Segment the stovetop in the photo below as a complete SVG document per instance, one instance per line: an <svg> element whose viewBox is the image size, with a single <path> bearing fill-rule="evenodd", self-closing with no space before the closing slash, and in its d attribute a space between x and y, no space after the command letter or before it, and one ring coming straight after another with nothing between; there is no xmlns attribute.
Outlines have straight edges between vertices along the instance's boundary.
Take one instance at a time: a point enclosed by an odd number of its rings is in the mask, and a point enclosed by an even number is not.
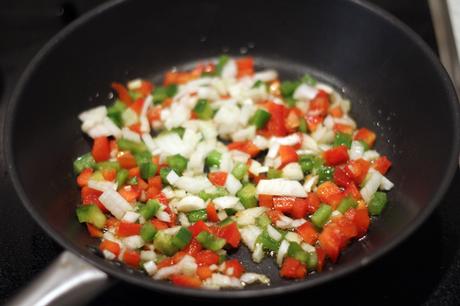
<svg viewBox="0 0 460 306"><path fill-rule="evenodd" d="M312 305L316 302L325 305L370 305L460 305L460 206L458 202L460 195L460 173L458 170L452 184L444 199L427 222L420 227L412 236L391 252L376 262L344 278L313 289L264 301L260 300L250 302L257 305L277 304L293 302ZM8 97L20 73L33 55L48 39L67 24L86 11L103 2L102 0L37 0L33 1L19 0L2 0L0 4L0 109L3 114ZM7 173L3 158L0 154L0 256L0 303L4 302L21 287L25 285L42 270L61 252L62 248L43 232L23 208L13 189ZM437 49L429 8L426 0L373 0L372 2L391 12L417 32L436 53ZM157 301L165 296L123 282L119 282L92 300L89 305L127 305L137 301ZM190 300L167 296L168 303L190 303ZM200 304L216 304L211 302L199 301Z"/></svg>

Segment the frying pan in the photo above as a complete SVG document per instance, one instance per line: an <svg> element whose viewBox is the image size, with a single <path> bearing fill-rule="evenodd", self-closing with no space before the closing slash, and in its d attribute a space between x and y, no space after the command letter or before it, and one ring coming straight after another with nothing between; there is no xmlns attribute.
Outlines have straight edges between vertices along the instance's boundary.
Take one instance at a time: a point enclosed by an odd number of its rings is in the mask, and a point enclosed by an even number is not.
<svg viewBox="0 0 460 306"><path fill-rule="evenodd" d="M169 1L115 1L102 5L73 23L48 42L32 61L22 76L9 103L5 127L6 155L12 180L25 207L39 224L67 250L31 287L11 304L43 304L55 302L63 295L72 300L84 294L73 294L75 287L85 288L86 298L105 285L109 279L121 279L156 291L197 297L238 298L275 295L313 287L356 270L386 253L407 237L428 217L447 189L456 168L459 148L459 107L451 81L435 56L416 34L387 13L360 1L320 0L297 2L282 1L218 2L204 0L183 2ZM255 57L258 68L270 67L278 70L283 78L295 78L306 72L334 86L352 101L352 115L359 124L375 130L378 136L377 150L389 156L394 165L388 176L396 185L389 195L389 205L381 216L371 226L368 236L343 252L337 265L328 267L323 273L310 275L306 280L293 282L281 279L273 260L267 259L259 265L253 264L246 249L242 248L234 254L251 271L267 274L272 279L271 286L252 285L241 291L229 290L214 291L178 288L164 282L155 281L139 271L103 259L95 248L96 242L87 235L85 228L76 221L75 210L80 198L71 166L75 157L90 150L89 142L80 132L77 114L84 110L110 101L109 84L114 80L123 82L140 76L158 83L163 73L173 67L187 68L198 62L216 57L224 52L234 56L247 53Z"/></svg>

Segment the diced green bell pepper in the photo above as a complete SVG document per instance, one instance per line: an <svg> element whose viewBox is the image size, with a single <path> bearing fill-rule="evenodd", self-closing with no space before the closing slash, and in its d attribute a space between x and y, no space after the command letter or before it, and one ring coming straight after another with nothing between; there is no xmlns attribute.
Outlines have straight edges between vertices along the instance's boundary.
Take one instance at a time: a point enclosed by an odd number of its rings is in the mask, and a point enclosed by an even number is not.
<svg viewBox="0 0 460 306"><path fill-rule="evenodd" d="M149 222L145 222L141 228L140 235L142 239L146 242L151 242L154 238L157 232L157 230L155 226L151 223Z"/></svg>
<svg viewBox="0 0 460 306"><path fill-rule="evenodd" d="M224 67L230 59L228 55L221 55L218 59L216 66L216 73L219 77L220 76Z"/></svg>
<svg viewBox="0 0 460 306"><path fill-rule="evenodd" d="M267 111L261 108L259 108L251 118L249 122L254 125L255 125L257 129L261 129L265 127L271 116L271 114Z"/></svg>
<svg viewBox="0 0 460 306"><path fill-rule="evenodd" d="M327 166L322 166L317 169L316 173L318 176L318 184L320 184L326 181L331 181L333 177L335 169L333 167Z"/></svg>
<svg viewBox="0 0 460 306"><path fill-rule="evenodd" d="M181 227L178 233L172 238L172 242L174 246L181 250L188 245L192 238L192 232L186 228L185 227Z"/></svg>
<svg viewBox="0 0 460 306"><path fill-rule="evenodd" d="M222 227L230 224L234 222L236 222L230 217L228 217L218 223L218 225Z"/></svg>
<svg viewBox="0 0 460 306"><path fill-rule="evenodd" d="M197 241L205 248L213 251L217 251L221 249L225 246L226 242L226 240L218 237L206 231L201 231L196 237Z"/></svg>
<svg viewBox="0 0 460 306"><path fill-rule="evenodd" d="M125 169L120 169L117 173L116 180L117 184L119 187L123 185L124 185L127 180L129 176L129 171Z"/></svg>
<svg viewBox="0 0 460 306"><path fill-rule="evenodd" d="M199 99L196 104L193 110L196 114L199 119L204 120L209 120L213 118L214 112L210 104L207 99Z"/></svg>
<svg viewBox="0 0 460 306"><path fill-rule="evenodd" d="M282 176L282 171L280 170L278 170L274 168L269 168L268 172L267 173L267 177L268 179L272 179L281 178Z"/></svg>
<svg viewBox="0 0 460 306"><path fill-rule="evenodd" d="M89 168L95 168L96 164L96 163L91 153L87 153L83 155L76 158L73 164L74 172L77 174L81 173L84 169Z"/></svg>
<svg viewBox="0 0 460 306"><path fill-rule="evenodd" d="M241 181L246 175L248 171L249 166L243 163L239 162L234 166L234 167L232 171L232 175L236 178Z"/></svg>
<svg viewBox="0 0 460 306"><path fill-rule="evenodd" d="M345 145L347 148L351 148L352 140L352 136L346 133L337 132L335 135L333 146L336 147L341 145Z"/></svg>
<svg viewBox="0 0 460 306"><path fill-rule="evenodd" d="M256 224L258 227L265 228L272 223L270 219L266 213L263 213L263 214L256 218Z"/></svg>
<svg viewBox="0 0 460 306"><path fill-rule="evenodd" d="M317 84L317 80L308 74L306 74L301 78L301 82L304 83L305 83L311 86L315 86Z"/></svg>
<svg viewBox="0 0 460 306"><path fill-rule="evenodd" d="M205 190L199 192L198 196L204 200L205 201L214 199L220 197L225 196L229 194L227 190L225 188L221 187L217 187L215 191L211 193L208 193L204 191Z"/></svg>
<svg viewBox="0 0 460 306"><path fill-rule="evenodd" d="M169 167L165 167L160 169L160 176L162 180L162 183L166 185L169 185L169 181L168 183L167 177L169 173L172 169Z"/></svg>
<svg viewBox="0 0 460 306"><path fill-rule="evenodd" d="M101 171L98 170L96 171L95 172L91 174L90 179L91 180L97 181L101 181L105 180L103 175Z"/></svg>
<svg viewBox="0 0 460 306"><path fill-rule="evenodd" d="M369 213L372 215L380 215L385 207L387 203L387 194L383 192L377 191L373 196L368 205Z"/></svg>
<svg viewBox="0 0 460 306"><path fill-rule="evenodd" d="M123 125L122 113L126 108L126 106L121 100L117 99L113 105L107 108L107 115L118 127L122 127Z"/></svg>
<svg viewBox="0 0 460 306"><path fill-rule="evenodd" d="M315 270L317 267L318 261L318 257L316 252L310 252L308 253L308 257L307 266L308 270Z"/></svg>
<svg viewBox="0 0 460 306"><path fill-rule="evenodd" d="M158 210L160 209L160 205L158 201L153 199L151 199L147 201L145 205L139 206L139 213L143 216L145 220L149 220L150 219L157 214Z"/></svg>
<svg viewBox="0 0 460 306"><path fill-rule="evenodd" d="M207 219L207 213L206 209L200 209L192 211L191 211L187 213L187 217L190 222L194 223L201 220L204 221L208 220Z"/></svg>
<svg viewBox="0 0 460 306"><path fill-rule="evenodd" d="M136 142L125 139L122 138L117 141L117 144L120 150L126 150L130 151L135 154L136 153L142 153L148 151L148 150L145 144L140 142Z"/></svg>
<svg viewBox="0 0 460 306"><path fill-rule="evenodd" d="M271 238L266 229L262 231L262 232L258 237L256 241L257 243L261 243L264 250L268 250L276 252L278 251L280 244L280 242L275 240L272 238Z"/></svg>
<svg viewBox="0 0 460 306"><path fill-rule="evenodd" d="M306 121L302 116L299 120L299 131L303 133L307 133L308 131L308 126Z"/></svg>
<svg viewBox="0 0 460 306"><path fill-rule="evenodd" d="M97 205L91 204L90 205L86 205L77 207L76 211L77 217L80 223L86 222L87 223L91 224L98 228L103 228L105 224L106 220L106 217L102 212Z"/></svg>
<svg viewBox="0 0 460 306"><path fill-rule="evenodd" d="M183 171L185 171L187 167L188 161L186 158L179 154L175 154L177 155L168 156L167 158L167 162L170 168L172 168L179 176L182 175Z"/></svg>
<svg viewBox="0 0 460 306"><path fill-rule="evenodd" d="M95 169L98 170L104 170L113 169L118 171L121 168L119 163L115 161L103 161L105 162L101 162L97 163Z"/></svg>
<svg viewBox="0 0 460 306"><path fill-rule="evenodd" d="M292 96L297 88L300 84L300 82L296 81L285 81L281 83L280 88L281 93L285 98L289 97L293 97Z"/></svg>
<svg viewBox="0 0 460 306"><path fill-rule="evenodd" d="M156 87L152 94L153 100L154 105L161 104L165 99L173 97L177 92L178 88L176 84L171 84L165 87L163 86Z"/></svg>
<svg viewBox="0 0 460 306"><path fill-rule="evenodd" d="M342 199L337 208L337 210L341 212L343 214L351 208L353 208L357 207L358 204L357 203L352 197L347 197L343 199Z"/></svg>
<svg viewBox="0 0 460 306"><path fill-rule="evenodd" d="M154 248L167 256L171 256L175 254L178 250L178 249L173 243L173 238L174 236L167 234L162 231L158 231L154 238Z"/></svg>
<svg viewBox="0 0 460 306"><path fill-rule="evenodd" d="M248 208L256 207L257 205L256 188L254 184L248 183L242 189L237 192L237 195L240 200L241 204L247 209Z"/></svg>
<svg viewBox="0 0 460 306"><path fill-rule="evenodd" d="M290 242L287 254L289 255L287 256L294 258L298 260L304 264L307 264L308 262L309 254L304 250L302 248L298 243L294 242Z"/></svg>
<svg viewBox="0 0 460 306"><path fill-rule="evenodd" d="M130 185L136 185L138 184L138 180L137 176L134 176L132 177L127 180L127 184Z"/></svg>
<svg viewBox="0 0 460 306"><path fill-rule="evenodd" d="M299 158L299 163L301 167L304 174L310 174L312 171L317 169L321 167L323 163L323 161L320 157L310 154L306 155L301 155Z"/></svg>
<svg viewBox="0 0 460 306"><path fill-rule="evenodd" d="M168 131L171 132L178 134L182 139L183 137L185 132L185 128L181 127L174 127L176 128L172 128L172 129Z"/></svg>
<svg viewBox="0 0 460 306"><path fill-rule="evenodd" d="M210 152L206 158L205 162L208 167L210 168L215 167L219 167L222 155L219 151L215 150L214 150Z"/></svg>
<svg viewBox="0 0 460 306"><path fill-rule="evenodd" d="M321 228L327 223L332 213L332 209L331 206L325 204L321 204L319 208L316 211L311 217L312 222L316 227Z"/></svg>

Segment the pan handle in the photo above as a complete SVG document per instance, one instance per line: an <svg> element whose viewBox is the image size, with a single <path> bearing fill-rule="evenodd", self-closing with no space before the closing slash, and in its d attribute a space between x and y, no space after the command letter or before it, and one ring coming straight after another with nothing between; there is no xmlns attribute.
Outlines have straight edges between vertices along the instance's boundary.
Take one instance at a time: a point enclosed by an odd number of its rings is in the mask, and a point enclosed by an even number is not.
<svg viewBox="0 0 460 306"><path fill-rule="evenodd" d="M64 251L58 258L54 260L50 266L44 271L25 288L16 294L6 305L12 306L33 305L37 306L54 305L82 305L113 282L108 275L89 264L69 251Z"/></svg>

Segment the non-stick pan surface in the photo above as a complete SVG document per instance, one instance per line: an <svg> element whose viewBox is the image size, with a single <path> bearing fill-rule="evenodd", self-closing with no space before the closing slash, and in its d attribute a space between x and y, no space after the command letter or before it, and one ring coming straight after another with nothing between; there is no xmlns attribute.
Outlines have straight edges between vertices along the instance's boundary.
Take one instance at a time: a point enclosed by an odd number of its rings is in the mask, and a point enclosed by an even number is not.
<svg viewBox="0 0 460 306"><path fill-rule="evenodd" d="M355 270L387 252L413 232L428 216L443 196L456 168L459 144L459 113L456 96L448 76L427 46L411 31L392 17L373 7L356 1L334 0L298 1L254 1L248 2L182 1L116 1L102 6L81 18L51 40L39 53L28 67L14 93L9 105L5 133L7 157L13 182L25 206L41 226L62 245L112 276L152 289L177 294L208 297L245 297L273 295L311 287ZM273 280L270 287L255 285L240 291L212 291L177 288L165 282L154 281L140 272L101 258L94 247L95 243L76 220L75 207L80 201L71 166L75 157L89 150L89 143L80 132L77 114L83 110L109 101L110 92L109 85L114 80L122 82L137 77L149 78L158 82L163 73L175 66L182 68L205 59L213 58L224 52L237 56L246 53L255 57L257 66L279 69L283 78L297 77L308 71L321 80L332 83L352 101L352 115L359 124L375 130L378 135L377 149L394 161L389 176L396 186L389 194L390 204L381 217L373 223L366 238L351 245L342 255L337 265L329 267L324 272L296 282L282 280L272 259L266 259L259 265L253 264L244 246L235 254L249 270L266 274Z"/></svg>

